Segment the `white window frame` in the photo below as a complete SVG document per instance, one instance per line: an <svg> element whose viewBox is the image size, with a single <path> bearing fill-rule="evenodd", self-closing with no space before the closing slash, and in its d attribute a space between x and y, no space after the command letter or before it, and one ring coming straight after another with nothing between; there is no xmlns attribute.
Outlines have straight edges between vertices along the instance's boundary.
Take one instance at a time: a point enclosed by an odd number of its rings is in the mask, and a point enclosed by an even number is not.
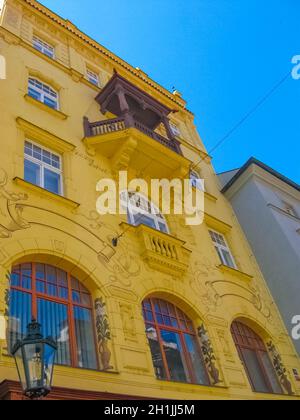
<svg viewBox="0 0 300 420"><path fill-rule="evenodd" d="M100 87L100 78L98 73L93 70L89 68L86 69L86 74L87 80L95 86Z"/></svg>
<svg viewBox="0 0 300 420"><path fill-rule="evenodd" d="M204 192L205 190L204 180L200 178L199 174L196 171L192 170L190 172L190 179L192 187L193 187L199 190Z"/></svg>
<svg viewBox="0 0 300 420"><path fill-rule="evenodd" d="M48 57L54 59L55 57L55 49L53 45L51 45L36 35L34 35L32 40L32 44L34 48L42 53Z"/></svg>
<svg viewBox="0 0 300 420"><path fill-rule="evenodd" d="M172 132L174 136L179 137L181 137L181 132L177 125L174 123L170 121L170 127Z"/></svg>
<svg viewBox="0 0 300 420"><path fill-rule="evenodd" d="M170 234L169 228L167 222L165 218L161 213L159 209L143 195L136 192L124 191L120 193L120 199L122 207L127 210L128 223L134 226L139 226L140 224L139 219L140 215L143 215L150 219L155 226L145 225L164 233ZM160 225L164 226L165 229L162 229Z"/></svg>
<svg viewBox="0 0 300 420"><path fill-rule="evenodd" d="M222 264L228 267L232 268L237 269L237 266L234 258L230 248L224 235L221 233L212 229L209 229L209 233L210 235L216 251L220 259ZM227 252L229 255L232 261L232 265L229 265L224 256L223 251ZM217 241L217 238L219 238L219 241Z"/></svg>
<svg viewBox="0 0 300 420"><path fill-rule="evenodd" d="M59 110L59 95L58 91L53 88L39 79L35 77L30 76L28 80L28 95L39 101L47 106L52 109ZM48 99L52 101L57 105L54 107L50 106L47 102L47 98ZM33 92L34 90L35 95L30 94L30 88Z"/></svg>
<svg viewBox="0 0 300 420"><path fill-rule="evenodd" d="M35 164L40 167L40 171L39 184L33 184L45 189L45 169L46 169L59 175L60 181L59 185L60 189L58 195L62 196L64 195L63 182L63 160L61 155L31 140L26 138L24 145L24 179L25 177L25 162L26 160ZM43 152L50 153L51 161L53 156L58 158L59 164L59 168L56 167L43 161L42 158L40 159L26 153L26 147L28 144L32 145L32 151L34 147L41 149L41 158L42 156Z"/></svg>

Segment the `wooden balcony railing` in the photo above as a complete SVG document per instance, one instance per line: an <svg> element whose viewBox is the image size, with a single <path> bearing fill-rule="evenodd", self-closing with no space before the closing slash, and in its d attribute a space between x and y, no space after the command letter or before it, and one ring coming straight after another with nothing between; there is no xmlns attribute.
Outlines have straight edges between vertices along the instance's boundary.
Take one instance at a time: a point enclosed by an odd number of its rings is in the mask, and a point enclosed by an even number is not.
<svg viewBox="0 0 300 420"><path fill-rule="evenodd" d="M135 120L131 123L126 122L124 118L119 118L111 119L92 123L84 116L84 127L85 137L92 137L100 135L103 135L114 132L118 132L132 127L135 128L144 134L177 153L182 154L180 147L180 143L175 139L170 139L166 138L147 127L141 123Z"/></svg>

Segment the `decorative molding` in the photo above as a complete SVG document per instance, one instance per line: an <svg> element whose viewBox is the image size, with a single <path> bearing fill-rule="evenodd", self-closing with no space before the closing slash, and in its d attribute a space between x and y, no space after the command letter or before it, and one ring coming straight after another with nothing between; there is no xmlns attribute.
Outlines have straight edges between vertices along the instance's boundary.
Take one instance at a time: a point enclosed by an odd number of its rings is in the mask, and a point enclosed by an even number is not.
<svg viewBox="0 0 300 420"><path fill-rule="evenodd" d="M253 278L253 276L234 268L227 266L223 264L221 264L217 266L220 271L226 274L228 274L246 282L251 282L251 281Z"/></svg>
<svg viewBox="0 0 300 420"><path fill-rule="evenodd" d="M43 129L20 117L17 117L16 121L18 126L25 134L27 136L32 140L36 140L37 141L46 147L50 147L50 148L55 150L60 153L71 152L77 149L75 145L55 135L50 132Z"/></svg>
<svg viewBox="0 0 300 420"><path fill-rule="evenodd" d="M131 304L121 303L118 305L120 306L120 310L123 329L124 335L126 341L132 341L136 342L137 340L137 333L134 319L134 315L133 311L132 306Z"/></svg>
<svg viewBox="0 0 300 420"><path fill-rule="evenodd" d="M205 213L204 218L204 220L208 227L209 227L216 230L221 233L225 234L229 233L232 229L232 226L221 220L207 213Z"/></svg>
<svg viewBox="0 0 300 420"><path fill-rule="evenodd" d="M23 211L23 207L20 201L28 200L28 195L21 193L15 193L8 191L6 187L8 179L7 173L2 169L0 169L0 199L3 199L4 205L0 206L0 211L6 220L5 222L0 223L0 238L4 239L12 237L13 233L19 230L27 229L31 227L30 223L25 220L22 215Z"/></svg>
<svg viewBox="0 0 300 420"><path fill-rule="evenodd" d="M107 289L111 296L121 299L128 302L137 302L138 300L138 296L133 292L129 290L115 286L108 286Z"/></svg>
<svg viewBox="0 0 300 420"><path fill-rule="evenodd" d="M63 196L54 193L43 188L33 184L18 177L16 177L13 179L15 183L23 188L28 189L35 193L39 195L45 196L46 199L50 199L54 201L64 205L69 208L73 209L77 209L80 205L80 204Z"/></svg>
<svg viewBox="0 0 300 420"><path fill-rule="evenodd" d="M200 340L202 353L203 355L205 364L212 381L213 381L213 385L216 385L222 382L220 378L220 373L216 366L216 360L217 360L213 349L212 344L209 338L206 330L203 324L198 328L198 335Z"/></svg>
<svg viewBox="0 0 300 420"><path fill-rule="evenodd" d="M55 117L56 117L62 120L65 120L69 117L66 114L58 110L56 110L46 105L40 101L34 98L27 94L25 94L24 97L25 100L31 104L32 104L36 106L41 109L41 110L46 111Z"/></svg>
<svg viewBox="0 0 300 420"><path fill-rule="evenodd" d="M291 396L294 395L292 385L288 378L288 373L282 361L282 359L275 346L272 341L271 341L267 343L267 347L275 370L282 386L287 394Z"/></svg>
<svg viewBox="0 0 300 420"><path fill-rule="evenodd" d="M110 365L111 355L111 351L108 344L111 340L111 334L109 322L106 308L106 304L102 298L95 299L95 301L96 328L98 348L101 366L101 370L106 371L113 369L113 366Z"/></svg>

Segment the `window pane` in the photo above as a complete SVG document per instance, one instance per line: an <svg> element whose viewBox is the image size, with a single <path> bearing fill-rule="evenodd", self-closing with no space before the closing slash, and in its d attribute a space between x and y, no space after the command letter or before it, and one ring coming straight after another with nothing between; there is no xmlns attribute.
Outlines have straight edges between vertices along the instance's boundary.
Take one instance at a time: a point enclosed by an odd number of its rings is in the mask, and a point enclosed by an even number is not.
<svg viewBox="0 0 300 420"><path fill-rule="evenodd" d="M149 343L150 348L154 367L155 373L157 378L162 380L167 379L160 347L156 330L153 326L147 324L146 328L146 332Z"/></svg>
<svg viewBox="0 0 300 420"><path fill-rule="evenodd" d="M161 336L164 350L168 365L170 375L170 379L174 381L187 382L191 382L191 378L189 376L183 351L180 340L179 334L172 332L161 330Z"/></svg>
<svg viewBox="0 0 300 420"><path fill-rule="evenodd" d="M35 99L41 101L41 93L31 87L29 87L28 90L29 97L30 96Z"/></svg>
<svg viewBox="0 0 300 420"><path fill-rule="evenodd" d="M243 357L247 370L249 376L253 385L255 391L258 392L268 393L270 390L267 383L260 365L256 354L255 351L247 349L241 349Z"/></svg>
<svg viewBox="0 0 300 420"><path fill-rule="evenodd" d="M52 336L57 343L58 347L56 358L56 363L63 365L71 365L70 348L69 328L68 319L68 313L67 306L53 302L41 299L37 299L38 306L38 320L42 325L42 332L45 337Z"/></svg>
<svg viewBox="0 0 300 420"><path fill-rule="evenodd" d="M57 109L58 108L57 101L49 98L50 97L46 96L44 98L44 104L54 109Z"/></svg>
<svg viewBox="0 0 300 420"><path fill-rule="evenodd" d="M269 356L267 352L260 352L260 353L264 367L268 375L269 381L271 382L273 390L275 393L282 394L282 389L280 385Z"/></svg>
<svg viewBox="0 0 300 420"><path fill-rule="evenodd" d="M235 268L235 265L231 256L229 252L223 249L221 251L223 255L223 260L224 258L225 265L229 266L227 267Z"/></svg>
<svg viewBox="0 0 300 420"><path fill-rule="evenodd" d="M207 385L209 384L204 365L204 363L201 356L196 342L196 338L193 336L186 334L184 335L185 339L185 343L191 359L194 374L196 378L198 384Z"/></svg>
<svg viewBox="0 0 300 420"><path fill-rule="evenodd" d="M8 328L8 347L10 352L15 344L18 340L22 340L25 336L27 331L27 326L31 321L32 317L31 312L31 295L27 293L21 292L15 290L11 290L10 295L9 319Z"/></svg>
<svg viewBox="0 0 300 420"><path fill-rule="evenodd" d="M159 222L158 225L159 225L159 229L161 232L168 233L167 227L166 227L165 223L163 223Z"/></svg>
<svg viewBox="0 0 300 420"><path fill-rule="evenodd" d="M93 322L92 318L91 311L86 309L74 306L74 315L76 335L77 346L78 362L78 366L84 368L93 369L97 369L97 359L95 349L95 342L93 330Z"/></svg>
<svg viewBox="0 0 300 420"><path fill-rule="evenodd" d="M137 225L143 224L150 227L155 228L156 228L155 221L151 218L146 215L142 214L135 214L134 217L134 223Z"/></svg>
<svg viewBox="0 0 300 420"><path fill-rule="evenodd" d="M55 173L45 168L44 171L44 188L56 194L60 194L61 193L60 188L60 174Z"/></svg>
<svg viewBox="0 0 300 420"><path fill-rule="evenodd" d="M38 293L44 293L42 294L46 293L46 283L41 281L36 281L36 289Z"/></svg>
<svg viewBox="0 0 300 420"><path fill-rule="evenodd" d="M38 186L42 185L41 184L40 181L40 167L39 165L25 159L24 166L24 178L26 181Z"/></svg>

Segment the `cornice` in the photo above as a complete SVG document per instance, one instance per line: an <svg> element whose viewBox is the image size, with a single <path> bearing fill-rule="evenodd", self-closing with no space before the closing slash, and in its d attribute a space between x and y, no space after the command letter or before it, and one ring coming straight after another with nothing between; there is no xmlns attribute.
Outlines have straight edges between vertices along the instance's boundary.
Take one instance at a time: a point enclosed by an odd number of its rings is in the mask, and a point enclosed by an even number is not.
<svg viewBox="0 0 300 420"><path fill-rule="evenodd" d="M57 136L50 132L39 127L28 121L20 117L16 118L17 127L20 129L28 136L33 140L37 140L38 141L45 146L50 147L56 150L60 153L71 152L75 150L76 146L73 144Z"/></svg>
<svg viewBox="0 0 300 420"><path fill-rule="evenodd" d="M181 109L191 114L193 114L186 108L184 99L179 101L177 98L168 91L157 83L148 77L146 75L143 71L135 68L114 54L78 29L76 26L69 21L62 18L38 2L33 0L15 0L20 4L26 8L33 9L47 18L76 38L87 45L95 49L112 62L113 65L117 65L124 69L138 79L154 89L174 104L178 105Z"/></svg>
<svg viewBox="0 0 300 420"><path fill-rule="evenodd" d="M227 199L231 200L250 179L254 180L252 181L263 182L269 185L270 189L275 189L279 190L283 193L289 195L299 202L300 196L299 191L294 188L287 183L260 167L255 164L252 164L246 169L244 171L228 189L224 192Z"/></svg>

